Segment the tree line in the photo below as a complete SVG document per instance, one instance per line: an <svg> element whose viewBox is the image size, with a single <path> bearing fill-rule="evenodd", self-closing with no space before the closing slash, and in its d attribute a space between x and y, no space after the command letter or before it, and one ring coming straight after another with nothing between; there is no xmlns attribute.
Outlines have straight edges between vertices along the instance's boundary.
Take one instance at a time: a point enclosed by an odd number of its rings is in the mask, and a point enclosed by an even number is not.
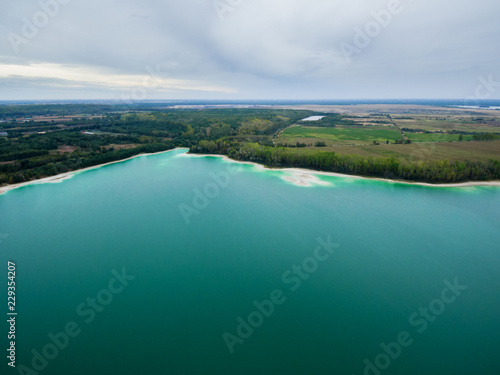
<svg viewBox="0 0 500 375"><path fill-rule="evenodd" d="M238 144L221 141L216 142L204 141L191 148L189 152L198 153L219 153L228 155L231 159L260 163L270 167L281 167L302 168L353 175L369 176L374 177L434 183L452 183L470 181L480 181L500 179L500 162L493 160L475 162L467 161L450 162L449 160L439 161L420 161L413 163L393 158L382 158L364 157L357 155L343 155L333 152L318 150L305 150L309 152L288 148L263 146L255 143Z"/></svg>
<svg viewBox="0 0 500 375"><path fill-rule="evenodd" d="M114 150L102 149L100 153L94 150L88 151L80 151L71 153L51 155L46 158L35 158L22 160L15 163L0 165L0 184L10 183L8 184L18 183L55 175L93 166L125 159L143 153L152 153L170 150L175 147L173 143L168 142L162 143L152 143L133 148L127 149Z"/></svg>
<svg viewBox="0 0 500 375"><path fill-rule="evenodd" d="M117 107L101 108L76 105L58 107L50 106L36 106L3 108L4 112L42 114L44 108L50 113L89 113L93 111L114 109L103 118L59 124L47 123L13 124L7 138L0 136L0 184L23 182L122 159L139 154L169 150L175 147L189 147L193 153L224 154L236 160L257 162L272 167L296 167L348 174L431 182L455 182L500 179L498 161L467 162L429 161L412 163L392 158L368 158L357 155L344 155L319 149L311 149L304 143L298 142L293 145L273 145L273 137L281 131L307 117L318 114L311 111L258 109L162 110L116 112ZM325 118L310 125L319 126L353 125L352 121L337 114L326 114ZM485 136L478 134L478 140L493 140L497 135ZM326 146L324 141L316 141L316 147L321 148ZM81 134L83 130L89 130L94 134ZM126 145L126 149L120 149L114 145Z"/></svg>

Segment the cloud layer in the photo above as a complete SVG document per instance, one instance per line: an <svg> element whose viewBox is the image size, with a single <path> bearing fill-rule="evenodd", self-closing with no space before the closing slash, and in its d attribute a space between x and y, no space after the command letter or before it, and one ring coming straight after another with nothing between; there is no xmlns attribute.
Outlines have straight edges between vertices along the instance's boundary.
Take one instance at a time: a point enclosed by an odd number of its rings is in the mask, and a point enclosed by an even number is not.
<svg viewBox="0 0 500 375"><path fill-rule="evenodd" d="M62 98L119 99L125 97L141 99L225 99L243 99L428 98L464 98L473 94L479 78L491 75L500 82L500 50L497 46L500 39L500 3L495 0L444 0L439 2L427 0L314 0L307 2L300 0L152 0L144 3L134 0L83 1L79 0L28 0L21 2L7 2L0 16L0 99L58 99ZM500 86L489 98L500 98Z"/></svg>

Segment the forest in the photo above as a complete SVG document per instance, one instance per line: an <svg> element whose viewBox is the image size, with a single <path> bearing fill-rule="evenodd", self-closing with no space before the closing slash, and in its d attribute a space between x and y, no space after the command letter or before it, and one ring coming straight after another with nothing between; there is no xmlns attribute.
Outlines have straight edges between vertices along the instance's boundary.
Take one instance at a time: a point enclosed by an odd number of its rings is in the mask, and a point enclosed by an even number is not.
<svg viewBox="0 0 500 375"><path fill-rule="evenodd" d="M322 171L399 180L404 180L435 183L453 183L469 181L478 181L500 179L500 161L490 160L479 162L472 162L468 161L451 163L447 160L439 161L420 161L411 163L390 157L384 158L363 157L358 155L343 155L333 152L311 149L306 152L292 148L274 147L265 146L254 143L239 144L222 141L202 141L190 151L195 153L224 154L235 160L256 162L272 168L295 167Z"/></svg>
<svg viewBox="0 0 500 375"><path fill-rule="evenodd" d="M75 105L44 106L28 105L24 106L0 106L0 114L14 116L0 123L0 132L5 132L7 136L0 136L0 184L10 184L29 181L91 166L124 159L135 155L169 150L178 147L187 147L196 146L201 140L216 140L222 138L229 138L243 142L258 142L262 144L272 145L272 135L309 115L310 111L251 109L175 110L170 109L141 111L133 110L119 111L122 107ZM30 116L74 115L79 113L104 114L104 118L82 119L74 119L60 123L56 120L34 122Z"/></svg>
<svg viewBox="0 0 500 375"><path fill-rule="evenodd" d="M179 146L189 148L191 153L221 154L237 160L261 163L269 167L297 167L339 173L435 183L489 180L500 179L500 164L499 160L465 161L450 162L446 160L409 162L391 157L365 157L358 155L345 155L329 150L324 150L324 142L315 141L312 148L299 142L293 147L283 147L274 140L284 129L299 123L303 126L329 127L357 125L343 115L302 110L257 108L187 109L158 108L151 104L144 104L142 110L121 105L68 105L32 105L0 106L0 177L0 185L18 183L55 175L113 161L122 160L135 155L169 150ZM492 141L499 136L479 133L473 135L476 141ZM326 117L314 123L300 122L311 115L321 115ZM78 114L88 114L87 118Z"/></svg>

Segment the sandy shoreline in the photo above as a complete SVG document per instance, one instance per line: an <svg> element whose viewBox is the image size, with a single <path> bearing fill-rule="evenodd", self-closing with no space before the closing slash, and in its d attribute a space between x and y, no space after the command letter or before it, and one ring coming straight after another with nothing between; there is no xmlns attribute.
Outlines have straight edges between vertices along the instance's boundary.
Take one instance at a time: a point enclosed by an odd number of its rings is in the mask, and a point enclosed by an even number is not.
<svg viewBox="0 0 500 375"><path fill-rule="evenodd" d="M316 183L320 183L313 177L319 175L356 179L379 181L401 184L413 185L429 187L465 187L488 186L500 187L500 181L477 181L449 184L435 184L377 178L349 175L331 172L327 172L296 168L268 168L259 163L233 160L225 155L207 154L192 154L186 153L185 156L194 157L217 157L233 163L252 165L265 170L291 172L293 176L285 180L295 183L300 186L311 186L311 182ZM71 178L77 174L87 171L100 168L104 166L127 161L138 157L162 154L178 150L187 150L187 148L175 148L175 149L153 153L139 154L126 159L111 162L69 172L32 181L0 187L0 195L12 190L22 187L34 184L54 183L58 183Z"/></svg>
<svg viewBox="0 0 500 375"><path fill-rule="evenodd" d="M355 175L339 174L341 173L319 171L307 169L295 168L267 168L261 164L251 162L239 161L231 159L225 155L207 154L186 154L187 156L196 157L204 157L208 156L213 157L219 157L227 161L236 163L252 165L271 171L282 171L296 173L299 178L301 173L308 176L315 175L320 175L345 178L379 181L392 183L432 187L463 187L490 186L500 187L500 181L474 181L458 183L436 184L399 180L395 180L380 178L359 176ZM306 187L310 185L302 184Z"/></svg>
<svg viewBox="0 0 500 375"><path fill-rule="evenodd" d="M47 177L42 179L36 180L15 184L0 187L0 195L12 190L22 187L34 184L55 183L59 183L63 181L71 178L77 174L87 171L100 168L109 165L124 162L138 157L154 155L166 153L185 148L176 148L170 150L153 153L145 153L136 155L125 159L114 161L108 163L102 164L97 165L64 173L58 175Z"/></svg>

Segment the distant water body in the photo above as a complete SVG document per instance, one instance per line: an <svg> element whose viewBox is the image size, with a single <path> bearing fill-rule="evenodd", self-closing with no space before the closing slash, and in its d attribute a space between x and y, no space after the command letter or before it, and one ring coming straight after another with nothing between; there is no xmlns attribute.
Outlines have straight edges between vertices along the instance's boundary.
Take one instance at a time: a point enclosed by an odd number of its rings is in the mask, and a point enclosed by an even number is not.
<svg viewBox="0 0 500 375"><path fill-rule="evenodd" d="M178 149L168 153L143 157L81 173L60 183L25 186L0 196L0 254L4 276L3 301L7 300L7 260L15 261L17 290L16 369L9 368L4 355L2 374L30 373L71 375L150 374L406 374L466 375L500 373L498 354L500 346L500 189L494 187L434 188L360 179L322 176L305 178L287 171L271 171L214 157L193 157ZM3 341L6 346L7 324Z"/></svg>
<svg viewBox="0 0 500 375"><path fill-rule="evenodd" d="M300 121L312 121L310 122L318 121L325 117L326 116L312 116L308 117Z"/></svg>
<svg viewBox="0 0 500 375"><path fill-rule="evenodd" d="M142 109L175 106L210 106L241 105L255 106L266 105L368 105L378 105L376 104L389 105L395 104L404 105L423 105L447 107L451 106L476 105L485 108L489 106L500 106L500 100L488 99L489 100L453 99L381 99L347 100L342 100L168 100L146 101L136 101L132 103L127 103L126 107L130 109L132 105ZM120 101L113 100L107 101L77 100L57 100L53 101L0 101L0 105L39 104L95 104L104 105L108 104L123 105Z"/></svg>
<svg viewBox="0 0 500 375"><path fill-rule="evenodd" d="M473 106L457 105L456 107L460 108L471 109L483 109L496 110L500 110L500 106L485 106L487 107L479 106Z"/></svg>

